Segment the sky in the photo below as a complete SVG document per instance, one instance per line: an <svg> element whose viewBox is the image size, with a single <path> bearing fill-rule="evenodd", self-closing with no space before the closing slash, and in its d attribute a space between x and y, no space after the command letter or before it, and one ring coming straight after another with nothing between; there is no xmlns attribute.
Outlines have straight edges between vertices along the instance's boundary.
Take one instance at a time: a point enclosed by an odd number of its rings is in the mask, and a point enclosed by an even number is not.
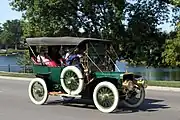
<svg viewBox="0 0 180 120"><path fill-rule="evenodd" d="M22 13L15 11L12 10L9 4L9 0L0 0L0 23L3 23L7 20L20 19L22 15ZM172 30L173 28L174 27L170 27L170 23L165 23L167 24L161 25L158 27L163 29L163 31L167 31L168 32Z"/></svg>
<svg viewBox="0 0 180 120"><path fill-rule="evenodd" d="M9 0L0 0L0 23L3 23L7 20L20 19L22 14L20 12L14 11L12 10L9 4Z"/></svg>

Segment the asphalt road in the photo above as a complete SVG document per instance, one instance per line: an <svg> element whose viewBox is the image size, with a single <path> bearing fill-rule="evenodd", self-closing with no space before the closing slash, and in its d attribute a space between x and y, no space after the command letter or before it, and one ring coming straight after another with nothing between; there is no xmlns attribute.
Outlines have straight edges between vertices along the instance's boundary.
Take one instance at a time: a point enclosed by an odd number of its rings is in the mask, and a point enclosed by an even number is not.
<svg viewBox="0 0 180 120"><path fill-rule="evenodd" d="M150 90L146 91L146 99L143 105L138 109L134 109L134 110L121 107L119 109L116 113L107 114L99 112L92 104L87 107L82 103L87 103L86 101L75 103L68 105L62 105L59 101L59 97L49 97L47 105L40 105L42 106L32 104L28 96L27 87L28 89L28 81L5 80L0 79L0 120L56 120L180 120L180 92L168 92L154 91Z"/></svg>

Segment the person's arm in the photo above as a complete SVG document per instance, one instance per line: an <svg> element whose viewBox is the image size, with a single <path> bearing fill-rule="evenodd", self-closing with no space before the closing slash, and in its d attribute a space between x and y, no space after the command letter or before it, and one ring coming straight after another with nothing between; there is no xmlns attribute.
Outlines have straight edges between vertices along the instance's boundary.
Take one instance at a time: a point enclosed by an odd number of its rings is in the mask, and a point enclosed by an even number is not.
<svg viewBox="0 0 180 120"><path fill-rule="evenodd" d="M65 58L66 60L68 58L70 54L68 53L66 53Z"/></svg>
<svg viewBox="0 0 180 120"><path fill-rule="evenodd" d="M40 56L38 54L37 58L37 62L40 62Z"/></svg>

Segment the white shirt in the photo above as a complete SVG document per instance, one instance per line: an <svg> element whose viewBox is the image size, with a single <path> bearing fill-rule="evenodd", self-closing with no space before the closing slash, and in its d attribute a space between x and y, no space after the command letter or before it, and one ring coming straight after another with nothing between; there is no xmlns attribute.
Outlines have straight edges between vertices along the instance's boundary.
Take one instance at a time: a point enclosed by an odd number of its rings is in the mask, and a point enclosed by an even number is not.
<svg viewBox="0 0 180 120"><path fill-rule="evenodd" d="M37 58L37 62L41 62L41 58L42 60L42 62L49 62L51 60L48 59L43 56L42 55L40 60L40 55L38 55Z"/></svg>

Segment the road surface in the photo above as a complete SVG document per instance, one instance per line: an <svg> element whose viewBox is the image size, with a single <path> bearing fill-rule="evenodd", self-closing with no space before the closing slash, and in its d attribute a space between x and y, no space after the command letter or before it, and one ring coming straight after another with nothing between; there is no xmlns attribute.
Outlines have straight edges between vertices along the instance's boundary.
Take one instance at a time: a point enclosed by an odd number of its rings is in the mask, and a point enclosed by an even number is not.
<svg viewBox="0 0 180 120"><path fill-rule="evenodd" d="M139 109L131 110L123 107L119 108L118 112L109 114L102 113L96 109L93 105L87 107L83 104L78 103L74 103L70 105L62 105L59 101L59 97L50 97L48 100L48 104L39 106L32 104L28 96L27 87L28 89L28 81L5 80L0 79L0 120L180 120L180 92L151 91L151 90L146 91L146 99L143 105Z"/></svg>

